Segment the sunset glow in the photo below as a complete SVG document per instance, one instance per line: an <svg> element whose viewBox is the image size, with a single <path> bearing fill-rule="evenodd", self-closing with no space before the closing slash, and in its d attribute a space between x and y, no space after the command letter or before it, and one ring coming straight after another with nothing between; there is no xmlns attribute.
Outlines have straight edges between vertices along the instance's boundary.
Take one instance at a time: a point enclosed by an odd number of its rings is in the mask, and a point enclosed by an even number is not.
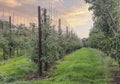
<svg viewBox="0 0 120 84"><path fill-rule="evenodd" d="M87 4L82 0L23 0L25 1L21 0L0 0L0 16L1 16L0 18L3 18L3 9L7 11L4 14L4 16L8 16L13 14L11 13L14 12L15 14L14 18L15 20L16 25L18 23L17 20L17 15L19 19L20 17L25 18L27 22L26 22L27 24L32 21L35 22L37 21L37 6L39 5L44 8L47 8L48 10L49 15L51 11L49 11L50 6L51 4L52 9L56 11L56 18L61 18L61 17L65 19L70 25L73 30L74 31L75 31L80 38L87 37L88 37L90 29L92 26L92 13L88 11L88 9L89 5ZM22 18L21 22L25 21ZM34 21L33 19L34 17Z"/></svg>

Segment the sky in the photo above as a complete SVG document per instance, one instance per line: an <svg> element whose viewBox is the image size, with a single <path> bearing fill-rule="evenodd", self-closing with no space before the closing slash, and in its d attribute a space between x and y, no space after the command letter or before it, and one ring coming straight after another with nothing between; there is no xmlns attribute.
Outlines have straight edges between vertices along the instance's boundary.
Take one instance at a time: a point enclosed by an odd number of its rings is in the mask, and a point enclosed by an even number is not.
<svg viewBox="0 0 120 84"><path fill-rule="evenodd" d="M69 27L70 31L71 29L79 36L77 37L83 38L87 38L89 36L89 32L92 27L93 23L92 18L92 12L88 11L89 4L87 4L83 1L85 0L0 0L0 15L2 18L3 8L4 10L4 15L8 16L9 15L13 15L14 13L14 18L15 22L16 22L20 23L16 20L19 19L21 19L25 21L37 21L37 6L39 5L43 8L49 9L48 10L48 12L52 17L55 13L55 18L61 18L62 20L62 24L66 26L67 25L71 27ZM56 20L57 19L55 19L55 23L57 23ZM52 10L53 13L51 13L51 8ZM64 27L63 27L64 29L66 28Z"/></svg>

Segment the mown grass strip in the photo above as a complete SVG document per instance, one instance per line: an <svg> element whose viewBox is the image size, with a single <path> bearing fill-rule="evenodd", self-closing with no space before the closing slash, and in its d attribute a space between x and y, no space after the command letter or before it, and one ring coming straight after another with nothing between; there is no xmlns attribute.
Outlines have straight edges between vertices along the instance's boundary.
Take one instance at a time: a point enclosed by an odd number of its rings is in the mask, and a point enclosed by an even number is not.
<svg viewBox="0 0 120 84"><path fill-rule="evenodd" d="M101 52L94 49L88 48L83 48L79 50L77 50L77 51L70 54L66 56L65 57L65 58L56 62L56 66L55 64L51 69L51 78L42 80L38 80L30 81L31 82L27 81L18 81L11 84L107 84L108 71L108 65L111 61L111 58L110 58L106 56Z"/></svg>

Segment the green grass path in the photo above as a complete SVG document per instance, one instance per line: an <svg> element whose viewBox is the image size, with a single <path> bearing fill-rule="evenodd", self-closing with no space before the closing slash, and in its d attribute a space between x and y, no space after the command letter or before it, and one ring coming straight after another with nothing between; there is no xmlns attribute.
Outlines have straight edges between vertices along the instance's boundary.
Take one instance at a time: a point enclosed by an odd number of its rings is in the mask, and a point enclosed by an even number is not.
<svg viewBox="0 0 120 84"><path fill-rule="evenodd" d="M25 76L25 75L34 71L36 67L35 64L26 57L24 56L19 56L21 57L12 58L6 61L4 61L0 62L0 84L5 84L2 82L7 82L17 80L17 79L21 79L21 77Z"/></svg>
<svg viewBox="0 0 120 84"><path fill-rule="evenodd" d="M108 65L111 61L111 59L103 54L103 53L98 51L94 49L88 48L83 48L81 49L76 51L66 56L64 59L57 61L56 65L54 65L51 69L51 78L42 80L26 81L20 81L12 83L13 84L107 84L108 78L107 80L108 76L108 72L109 73L108 69Z"/></svg>

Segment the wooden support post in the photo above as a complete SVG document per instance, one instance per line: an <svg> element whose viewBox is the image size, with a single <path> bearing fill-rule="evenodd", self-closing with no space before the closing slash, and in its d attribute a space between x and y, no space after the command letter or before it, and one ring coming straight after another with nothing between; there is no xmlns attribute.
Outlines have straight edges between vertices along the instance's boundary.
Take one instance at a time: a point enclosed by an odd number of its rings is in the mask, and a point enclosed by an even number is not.
<svg viewBox="0 0 120 84"><path fill-rule="evenodd" d="M47 15L47 11L48 10L44 9L44 25L45 29L47 26L46 27L47 23L47 18L46 13ZM48 69L48 63L46 59L44 70L47 71ZM46 49L47 46L45 44L45 53L44 51L46 58L47 56L47 47ZM45 33L45 40L44 38L45 42L47 39L47 35L48 37L47 32L46 30Z"/></svg>
<svg viewBox="0 0 120 84"><path fill-rule="evenodd" d="M58 41L60 46L62 46L61 43L62 43L61 38L62 31L61 28L61 19L59 19L58 22ZM59 58L61 59L63 55L63 50L59 50Z"/></svg>
<svg viewBox="0 0 120 84"><path fill-rule="evenodd" d="M11 56L12 58L12 51L11 38L11 31L12 25L11 20L11 16L9 16L9 22L10 34L9 47L10 58Z"/></svg>
<svg viewBox="0 0 120 84"><path fill-rule="evenodd" d="M42 22L41 19L42 21L41 14L41 9L39 5L38 7L38 36L39 34L38 39L39 40L38 45L39 49L38 50L39 54L38 61L38 72L39 76L42 76L42 62L41 57L42 59L42 34L41 27L42 29L41 22Z"/></svg>
<svg viewBox="0 0 120 84"><path fill-rule="evenodd" d="M66 26L66 34L67 38L69 34L68 27L69 26Z"/></svg>
<svg viewBox="0 0 120 84"><path fill-rule="evenodd" d="M2 32L4 29L4 8L3 10L3 16L2 27Z"/></svg>
<svg viewBox="0 0 120 84"><path fill-rule="evenodd" d="M9 21L10 33L11 33L12 24L11 23L11 16L9 16Z"/></svg>
<svg viewBox="0 0 120 84"><path fill-rule="evenodd" d="M4 26L4 22L3 20L1 26L2 24L2 31L3 33Z"/></svg>
<svg viewBox="0 0 120 84"><path fill-rule="evenodd" d="M58 22L59 26L58 24L58 28L59 38L61 34L62 34L61 27L61 19L59 19Z"/></svg>

